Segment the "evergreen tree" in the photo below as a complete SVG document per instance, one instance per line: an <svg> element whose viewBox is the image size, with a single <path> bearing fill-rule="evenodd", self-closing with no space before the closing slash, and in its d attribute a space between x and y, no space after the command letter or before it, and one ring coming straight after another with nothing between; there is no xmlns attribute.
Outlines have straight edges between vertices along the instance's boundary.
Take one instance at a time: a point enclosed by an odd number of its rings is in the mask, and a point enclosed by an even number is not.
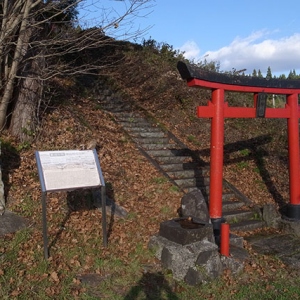
<svg viewBox="0 0 300 300"><path fill-rule="evenodd" d="M288 79L297 79L297 77L295 69L294 69L292 70L291 70L288 76Z"/></svg>
<svg viewBox="0 0 300 300"><path fill-rule="evenodd" d="M262 78L263 78L263 76L260 69L259 68L257 75L257 77Z"/></svg>
<svg viewBox="0 0 300 300"><path fill-rule="evenodd" d="M269 66L267 70L266 78L271 79L272 78L272 74L270 66Z"/></svg>
<svg viewBox="0 0 300 300"><path fill-rule="evenodd" d="M279 77L279 79L287 79L285 74L281 74Z"/></svg>
<svg viewBox="0 0 300 300"><path fill-rule="evenodd" d="M253 78L254 77L257 77L257 72L255 68L252 73Z"/></svg>

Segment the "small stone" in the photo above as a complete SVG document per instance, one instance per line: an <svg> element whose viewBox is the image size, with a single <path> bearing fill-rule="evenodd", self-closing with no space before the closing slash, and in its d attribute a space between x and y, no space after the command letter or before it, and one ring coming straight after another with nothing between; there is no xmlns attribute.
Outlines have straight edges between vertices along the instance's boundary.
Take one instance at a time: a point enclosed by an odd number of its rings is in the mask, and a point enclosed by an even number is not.
<svg viewBox="0 0 300 300"><path fill-rule="evenodd" d="M277 228L279 227L279 223L281 219L281 217L274 204L267 204L263 206L262 215L264 221L265 221L267 226L270 227Z"/></svg>
<svg viewBox="0 0 300 300"><path fill-rule="evenodd" d="M9 233L13 233L26 227L27 227L28 223L27 220L20 216L19 216L12 212L6 209L3 215L0 216L0 236L4 236L4 235Z"/></svg>
<svg viewBox="0 0 300 300"><path fill-rule="evenodd" d="M195 217L205 222L209 222L210 218L206 201L201 191L199 190L194 190L184 195L181 200L181 208L182 216L185 217Z"/></svg>

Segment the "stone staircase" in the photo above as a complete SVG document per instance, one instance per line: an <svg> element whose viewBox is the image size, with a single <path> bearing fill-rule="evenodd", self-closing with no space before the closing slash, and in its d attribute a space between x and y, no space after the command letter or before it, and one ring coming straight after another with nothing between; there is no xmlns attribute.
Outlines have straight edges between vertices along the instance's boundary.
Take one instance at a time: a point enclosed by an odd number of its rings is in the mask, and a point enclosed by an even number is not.
<svg viewBox="0 0 300 300"><path fill-rule="evenodd" d="M135 143L142 154L147 157L152 164L179 189L186 193L199 188L209 205L209 168L207 164L170 132L165 129L158 123L146 115L140 108L133 108L131 104L124 102L121 98L116 95L112 94L109 90L101 91L98 101L102 109L112 114L114 118L123 128ZM228 182L224 179L223 184L223 216L230 225L231 231L249 231L266 226L261 219L260 209L254 207L249 199Z"/></svg>

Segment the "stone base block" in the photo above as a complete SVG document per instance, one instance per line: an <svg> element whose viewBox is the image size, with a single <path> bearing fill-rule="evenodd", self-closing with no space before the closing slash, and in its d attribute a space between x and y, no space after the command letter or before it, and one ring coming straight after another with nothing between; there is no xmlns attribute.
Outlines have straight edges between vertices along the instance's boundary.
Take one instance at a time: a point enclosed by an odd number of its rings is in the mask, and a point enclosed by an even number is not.
<svg viewBox="0 0 300 300"><path fill-rule="evenodd" d="M230 255L229 257L223 256L221 256L221 260L223 268L223 269L227 269L231 271L232 274L238 274L243 271L245 262L249 257L249 255L247 251L243 248L230 245Z"/></svg>
<svg viewBox="0 0 300 300"><path fill-rule="evenodd" d="M242 248L244 247L244 238L230 233L230 239L229 241L230 245L231 245Z"/></svg>
<svg viewBox="0 0 300 300"><path fill-rule="evenodd" d="M195 266L198 260L198 268L205 270L204 275L200 277L202 282L208 278L212 278L220 275L220 267L222 267L218 251L218 247L215 243L211 243L208 239L185 245L181 245L158 235L151 237L148 247L155 252L156 257L160 260L163 267L164 268L172 271L173 276L175 280L184 280L188 273L190 269L197 270ZM192 284L192 279L187 279L187 284Z"/></svg>
<svg viewBox="0 0 300 300"><path fill-rule="evenodd" d="M285 218L280 220L280 230L281 228L284 232L295 235L296 237L300 237L300 221L297 220L297 221Z"/></svg>
<svg viewBox="0 0 300 300"><path fill-rule="evenodd" d="M161 223L160 226L159 234L169 240L182 245L185 245L206 239L211 242L215 243L212 224L206 223L199 220L195 218L176 218L178 219L169 220Z"/></svg>
<svg viewBox="0 0 300 300"><path fill-rule="evenodd" d="M148 244L148 248L154 252L155 257L159 260L161 260L162 252L163 248L166 247L174 247L178 246L178 244L158 235L151 236Z"/></svg>
<svg viewBox="0 0 300 300"><path fill-rule="evenodd" d="M223 271L223 267L219 253L217 250L210 247L204 249L204 251L200 252L194 266L189 268L184 279L185 282L190 285L196 285L201 283L205 283L217 278L221 275Z"/></svg>

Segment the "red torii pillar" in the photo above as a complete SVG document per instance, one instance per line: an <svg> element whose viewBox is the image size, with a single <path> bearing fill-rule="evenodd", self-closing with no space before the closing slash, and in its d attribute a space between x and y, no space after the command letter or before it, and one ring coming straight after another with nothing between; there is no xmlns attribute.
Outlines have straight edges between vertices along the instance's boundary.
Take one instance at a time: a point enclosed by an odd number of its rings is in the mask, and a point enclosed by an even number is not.
<svg viewBox="0 0 300 300"><path fill-rule="evenodd" d="M180 61L177 66L182 78L187 80L188 86L211 89L211 100L209 100L207 106L198 106L197 111L198 117L206 117L211 118L211 147L210 170L210 192L209 211L211 219L216 228L218 229L222 221L223 159L224 137L224 118L253 118L257 117L274 118L286 118L288 125L289 168L290 203L288 205L286 218L296 220L300 220L300 186L299 182L300 176L299 123L300 111L298 103L298 96L300 93L300 80L287 80L273 79L269 80L262 78L240 76L236 76L220 73L210 72L187 65ZM225 102L225 91L233 91L254 94L254 103L253 107L229 107L227 102ZM266 94L281 94L287 96L287 102L284 108L266 108L266 104L264 98Z"/></svg>

